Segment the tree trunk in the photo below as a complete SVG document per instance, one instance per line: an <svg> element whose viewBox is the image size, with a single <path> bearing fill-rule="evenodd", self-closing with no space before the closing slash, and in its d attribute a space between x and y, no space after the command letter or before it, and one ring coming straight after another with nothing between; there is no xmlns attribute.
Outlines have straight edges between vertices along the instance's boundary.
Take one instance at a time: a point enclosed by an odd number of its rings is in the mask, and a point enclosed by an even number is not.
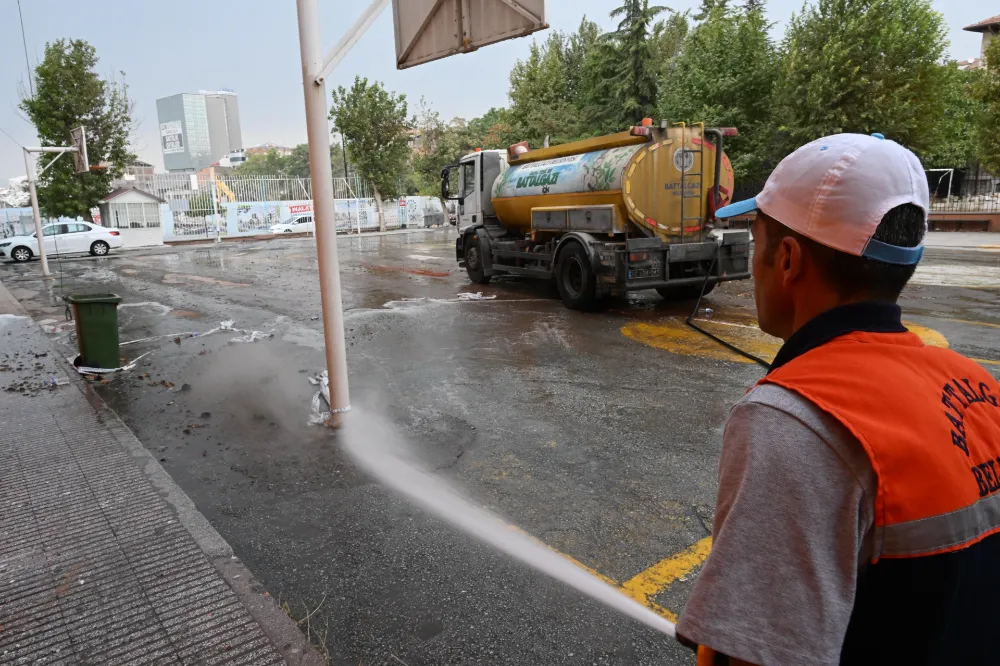
<svg viewBox="0 0 1000 666"><path fill-rule="evenodd" d="M382 199L377 187L373 183L372 187L374 191L377 210L379 221L379 231L382 232L386 231Z"/></svg>

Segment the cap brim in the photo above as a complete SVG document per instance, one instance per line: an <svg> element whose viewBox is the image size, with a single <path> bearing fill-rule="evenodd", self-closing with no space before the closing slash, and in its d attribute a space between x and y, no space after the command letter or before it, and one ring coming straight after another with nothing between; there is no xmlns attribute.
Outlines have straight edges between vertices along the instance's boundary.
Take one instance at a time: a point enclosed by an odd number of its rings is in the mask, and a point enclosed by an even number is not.
<svg viewBox="0 0 1000 666"><path fill-rule="evenodd" d="M716 211L715 218L724 219L757 211L758 209L756 198L753 198L730 204Z"/></svg>

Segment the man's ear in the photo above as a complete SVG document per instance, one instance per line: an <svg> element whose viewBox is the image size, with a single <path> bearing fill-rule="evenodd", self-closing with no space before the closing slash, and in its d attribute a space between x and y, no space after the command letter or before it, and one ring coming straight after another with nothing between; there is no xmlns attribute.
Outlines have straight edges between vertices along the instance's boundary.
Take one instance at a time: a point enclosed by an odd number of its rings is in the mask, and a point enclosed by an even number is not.
<svg viewBox="0 0 1000 666"><path fill-rule="evenodd" d="M791 286L801 278L804 271L805 249L799 239L789 235L782 238L777 255L777 264L781 271L783 284L786 288Z"/></svg>

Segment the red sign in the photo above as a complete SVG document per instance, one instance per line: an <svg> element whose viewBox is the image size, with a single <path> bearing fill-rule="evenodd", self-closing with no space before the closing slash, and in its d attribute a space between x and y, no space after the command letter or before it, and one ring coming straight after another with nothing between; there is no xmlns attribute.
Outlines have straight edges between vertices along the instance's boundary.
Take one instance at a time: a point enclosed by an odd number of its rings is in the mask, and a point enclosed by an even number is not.
<svg viewBox="0 0 1000 666"><path fill-rule="evenodd" d="M301 205L296 205L290 206L290 213L293 214L312 212L313 208L312 204L305 204Z"/></svg>

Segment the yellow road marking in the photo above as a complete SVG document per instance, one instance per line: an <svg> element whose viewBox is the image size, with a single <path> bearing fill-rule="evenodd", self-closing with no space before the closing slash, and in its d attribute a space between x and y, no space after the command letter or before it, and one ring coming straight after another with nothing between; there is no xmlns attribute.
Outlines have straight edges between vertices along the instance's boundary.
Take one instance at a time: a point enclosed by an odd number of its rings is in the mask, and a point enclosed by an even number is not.
<svg viewBox="0 0 1000 666"><path fill-rule="evenodd" d="M909 322L904 321L903 324L910 332L914 333L920 337L925 345L943 348L949 348L949 343L947 339L936 330Z"/></svg>
<svg viewBox="0 0 1000 666"><path fill-rule="evenodd" d="M590 567L576 559L552 547L515 525L507 524L508 529L526 536L534 542L554 552L576 566L601 580L610 586L618 589L631 598L672 622L677 622L678 615L653 601L654 596L702 564L711 550L712 537L707 537L685 550L661 561L622 584Z"/></svg>
<svg viewBox="0 0 1000 666"><path fill-rule="evenodd" d="M632 322L619 329L622 335L637 342L672 353L726 361L749 363L753 361L735 353L689 327L682 318L669 317L656 323ZM696 324L748 352L766 360L774 359L783 342L762 332L756 325L719 319L707 320L698 319ZM927 345L946 348L950 345L945 337L933 329L904 321L905 326L920 337Z"/></svg>
<svg viewBox="0 0 1000 666"><path fill-rule="evenodd" d="M954 322L980 326L996 328L1000 328L1000 324L985 322L976 321L954 318L939 318L945 321Z"/></svg>
<svg viewBox="0 0 1000 666"><path fill-rule="evenodd" d="M992 365L996 365L1000 366L1000 361L996 360L980 359L970 359L976 362L982 364Z"/></svg>
<svg viewBox="0 0 1000 666"><path fill-rule="evenodd" d="M671 584L700 566L707 558L711 550L712 541L711 537L706 537L685 550L671 557L666 558L622 584L619 589L640 603L652 608L652 598Z"/></svg>
<svg viewBox="0 0 1000 666"><path fill-rule="evenodd" d="M717 360L751 363L752 361L732 352L710 339L687 326L682 319L671 317L656 323L635 322L628 324L620 329L621 334L628 338L646 345L669 352L689 356L695 356ZM698 325L723 338L729 340L749 352L765 358L773 358L782 344L779 339L768 336L755 328L738 328L734 330L729 323L710 320L705 321L699 320Z"/></svg>

